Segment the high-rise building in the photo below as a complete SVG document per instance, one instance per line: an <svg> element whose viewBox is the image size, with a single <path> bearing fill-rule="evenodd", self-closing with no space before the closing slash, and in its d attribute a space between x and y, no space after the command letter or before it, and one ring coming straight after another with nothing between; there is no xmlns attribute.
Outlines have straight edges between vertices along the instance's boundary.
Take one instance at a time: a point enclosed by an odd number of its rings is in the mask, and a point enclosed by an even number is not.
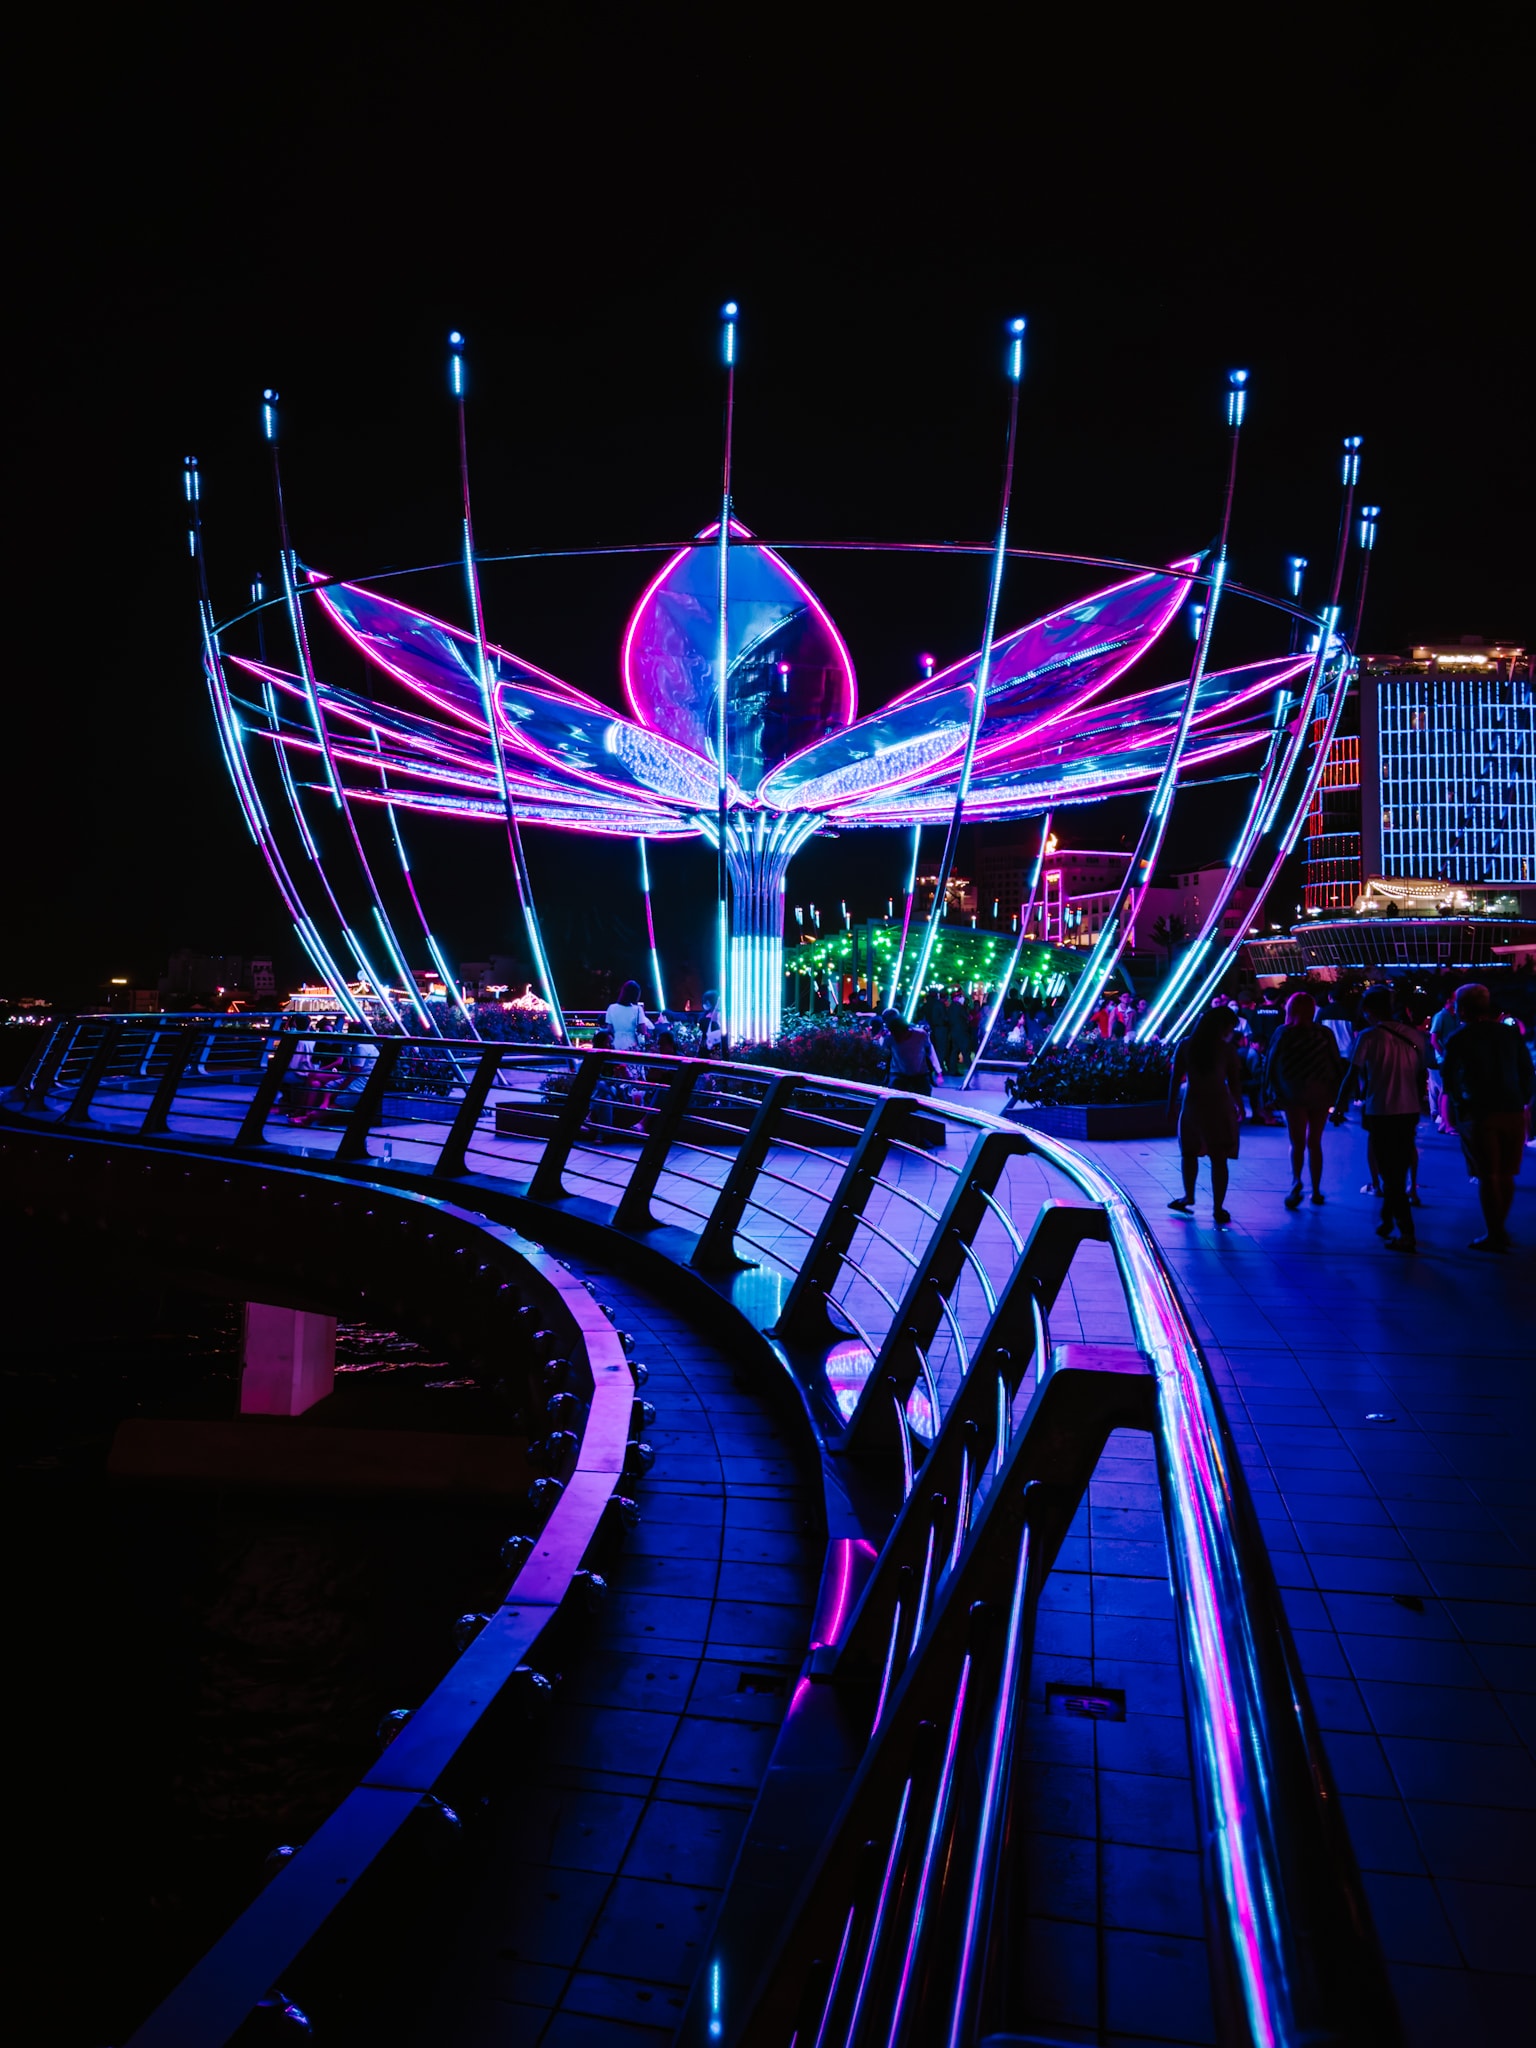
<svg viewBox="0 0 1536 2048"><path fill-rule="evenodd" d="M1453 643L1423 643L1402 654L1366 657L1361 666L1358 704L1347 708L1309 812L1305 848L1304 905L1309 914L1351 909L1374 876L1425 878L1454 883L1536 884L1536 707L1525 650L1511 643L1467 639Z"/></svg>
<svg viewBox="0 0 1536 2048"><path fill-rule="evenodd" d="M1367 662L1363 672L1362 729L1367 776L1362 805L1362 856L1365 875L1414 876L1518 886L1536 884L1536 701L1526 651L1512 644L1466 640L1453 644L1415 646L1404 660Z"/></svg>

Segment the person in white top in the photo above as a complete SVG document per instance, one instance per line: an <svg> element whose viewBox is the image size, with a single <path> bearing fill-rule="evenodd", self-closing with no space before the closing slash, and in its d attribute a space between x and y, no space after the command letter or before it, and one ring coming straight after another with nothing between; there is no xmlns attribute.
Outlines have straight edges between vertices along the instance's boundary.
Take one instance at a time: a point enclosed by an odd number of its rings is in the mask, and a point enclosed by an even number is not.
<svg viewBox="0 0 1536 2048"><path fill-rule="evenodd" d="M605 1023L612 1035L612 1045L616 1051L631 1052L640 1050L645 1040L653 1036L655 1027L645 1015L640 985L631 979L622 986L617 1001L609 1005L605 1014Z"/></svg>

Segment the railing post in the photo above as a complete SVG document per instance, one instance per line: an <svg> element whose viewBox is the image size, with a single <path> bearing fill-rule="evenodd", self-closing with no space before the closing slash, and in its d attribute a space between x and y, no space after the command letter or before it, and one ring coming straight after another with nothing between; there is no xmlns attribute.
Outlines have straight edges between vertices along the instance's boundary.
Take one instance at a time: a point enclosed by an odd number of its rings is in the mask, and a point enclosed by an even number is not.
<svg viewBox="0 0 1536 2048"><path fill-rule="evenodd" d="M140 1136L162 1135L167 1131L169 1112L191 1056L195 1042L190 1031L176 1033L166 1064L139 1132Z"/></svg>
<svg viewBox="0 0 1536 2048"><path fill-rule="evenodd" d="M901 1093L879 1100L854 1150L772 1333L785 1341L811 1344L843 1334L829 1316L828 1301L845 1252L849 1249L867 1200L893 1143L909 1125L917 1098Z"/></svg>
<svg viewBox="0 0 1536 2048"><path fill-rule="evenodd" d="M299 1034L281 1034L257 1086L248 1110L234 1141L238 1147L263 1143L265 1124L300 1043ZM188 1060L195 1037L188 1032Z"/></svg>
<svg viewBox="0 0 1536 2048"><path fill-rule="evenodd" d="M919 1353L929 1347L943 1314L943 1303L952 1293L967 1262L964 1247L973 1241L987 1213L987 1201L1011 1160L1029 1150L1025 1135L993 1131L980 1134L929 1241L926 1252L912 1273L899 1308L863 1388L843 1440L845 1448L867 1443L875 1410L881 1411L882 1452L890 1447L887 1433L894 1411L878 1390L895 1387L903 1404L912 1391L920 1368Z"/></svg>
<svg viewBox="0 0 1536 2048"><path fill-rule="evenodd" d="M555 1123L528 1187L529 1196L534 1200L557 1201L565 1196L562 1171L586 1121L587 1113L597 1086L611 1060L609 1055L589 1052L582 1055L564 1104L556 1114Z"/></svg>
<svg viewBox="0 0 1536 2048"><path fill-rule="evenodd" d="M696 1080L707 1069L707 1061L690 1060L674 1073L655 1114L652 1125L615 1212L615 1224L619 1229L643 1231L658 1227L650 1206L650 1200L673 1142L687 1114Z"/></svg>
<svg viewBox="0 0 1536 2048"><path fill-rule="evenodd" d="M745 1264L734 1251L734 1238L771 1145L779 1116L804 1078L797 1074L780 1074L771 1082L698 1239L690 1264L699 1271L727 1271Z"/></svg>
<svg viewBox="0 0 1536 2048"><path fill-rule="evenodd" d="M389 1039L382 1042L375 1040L377 1055L357 1102L349 1114L334 1155L335 1163L349 1163L367 1157L367 1133L379 1116L389 1084L405 1047L401 1040Z"/></svg>
<svg viewBox="0 0 1536 2048"><path fill-rule="evenodd" d="M90 1059L80 1082L62 1120L67 1123L88 1122L90 1106L125 1030L123 1024L109 1024L104 1027L102 1038Z"/></svg>
<svg viewBox="0 0 1536 2048"><path fill-rule="evenodd" d="M460 1177L467 1171L467 1149L505 1056L505 1047L496 1045L481 1051L473 1076L465 1086L465 1093L432 1171L434 1177Z"/></svg>
<svg viewBox="0 0 1536 2048"><path fill-rule="evenodd" d="M43 1103L78 1027L78 1019L69 1018L58 1021L40 1049L27 1074L22 1077L12 1098L24 1105L37 1105Z"/></svg>
<svg viewBox="0 0 1536 2048"><path fill-rule="evenodd" d="M998 1378L1001 1373L1011 1405L1030 1361L1037 1335L1035 1307L1047 1312L1058 1295L1076 1251L1084 1241L1109 1241L1109 1220L1103 1207L1072 1206L1052 1200L1045 1203L976 1348L970 1371L949 1406L911 1494L907 1498L844 1634L837 1655L854 1667L868 1664L875 1653L870 1639L880 1628L871 1620L889 1608L889 1588L904 1565L915 1566L926 1541L931 1503L938 1494L958 1503L967 1485L973 1499L979 1473L998 1445ZM873 1387L872 1373L868 1408L857 1448L861 1456L888 1451L901 1411L913 1379L903 1387L893 1374L883 1382L884 1400ZM969 1460L969 1479L962 1484L964 1460Z"/></svg>

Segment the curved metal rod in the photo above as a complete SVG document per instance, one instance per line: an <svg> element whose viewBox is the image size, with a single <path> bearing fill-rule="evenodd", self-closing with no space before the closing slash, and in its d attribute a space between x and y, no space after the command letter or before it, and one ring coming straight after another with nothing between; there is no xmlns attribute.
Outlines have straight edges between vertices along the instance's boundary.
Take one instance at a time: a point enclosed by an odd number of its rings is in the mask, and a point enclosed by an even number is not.
<svg viewBox="0 0 1536 2048"><path fill-rule="evenodd" d="M985 1190L979 1190L983 1201L1001 1223L1012 1244L1016 1255L1022 1255L1024 1248L1024 1241L1008 1212L1000 1205L992 1194Z"/></svg>
<svg viewBox="0 0 1536 2048"><path fill-rule="evenodd" d="M1194 944L1187 951L1179 973L1173 974L1139 1028L1138 1037L1149 1036L1189 987L1221 930L1220 917L1258 848L1263 833L1270 829L1306 743L1314 708L1331 658L1337 650L1339 669L1324 731L1315 746L1313 760L1257 901L1263 902L1291 851L1324 769L1349 687L1351 650L1345 642L1334 646L1360 463L1360 438L1351 436L1344 444L1341 516L1328 602L1319 621L1316 655L1273 788L1256 795L1223 885ZM1246 935L1239 933L1220 951L1216 965L1203 975L1194 997L1182 1001L1172 1035L1182 1034L1231 964Z"/></svg>
<svg viewBox="0 0 1536 2048"><path fill-rule="evenodd" d="M991 1921L999 1858L1003 1845L1003 1823L1016 1743L1018 1708L1027 1656L1023 1634L1031 1553L1030 1530L1027 1520L1022 1531L999 1682L987 1752L987 1765L967 1893L965 1918L956 1956L957 1979L953 1990L947 2048L962 2048L977 2035L976 2008L980 2001L987 1944L984 1931Z"/></svg>
<svg viewBox="0 0 1536 2048"><path fill-rule="evenodd" d="M1246 372L1232 372L1228 406L1230 450L1224 501L1207 601L1201 615L1196 650L1177 725L1148 805L1138 842L1084 968L1046 1038L1048 1047L1072 1042L1122 956L1154 879L1171 820L1179 774L1205 673L1226 571L1228 546L1244 410Z"/></svg>
<svg viewBox="0 0 1536 2048"><path fill-rule="evenodd" d="M960 1239L962 1253L975 1272L985 1300L989 1314L995 1313L997 1306L997 1297L989 1276L973 1246L968 1240Z"/></svg>
<svg viewBox="0 0 1536 2048"><path fill-rule="evenodd" d="M399 824L397 808L392 804L385 804L400 872L420 926L424 942L442 978L450 999L459 1011L473 1039L479 1041L480 1034L454 977L449 971L441 949L430 927L416 889ZM374 726L372 733L375 750L379 757L380 790L387 794L389 787L379 730Z"/></svg>
<svg viewBox="0 0 1536 2048"><path fill-rule="evenodd" d="M777 552L903 554L962 557L993 556L996 543L852 540L798 540L753 536L754 545ZM550 561L620 558L716 548L717 540L692 536L679 540L477 555L481 567ZM1129 575L1166 575L1167 562L1150 563L1126 558L1008 546L1006 559L1125 572ZM371 585L463 568L462 556L436 562L353 573L318 574L314 588L344 583ZM1228 579L1224 586L1227 596L1242 598L1279 612L1305 626L1316 626L1316 615L1297 603ZM217 624L221 632L283 602L278 597L249 606ZM1186 579L1194 586L1209 586L1213 572L1191 571Z"/></svg>
<svg viewBox="0 0 1536 2048"><path fill-rule="evenodd" d="M343 1010L355 1022L367 1021L307 911L281 853L244 751L243 729L236 714L224 668L218 632L214 625L201 514L201 473L195 458L189 458L184 467L184 485L189 511L189 543L197 579L199 622L203 645L204 670L222 755L247 827L274 880L301 945Z"/></svg>

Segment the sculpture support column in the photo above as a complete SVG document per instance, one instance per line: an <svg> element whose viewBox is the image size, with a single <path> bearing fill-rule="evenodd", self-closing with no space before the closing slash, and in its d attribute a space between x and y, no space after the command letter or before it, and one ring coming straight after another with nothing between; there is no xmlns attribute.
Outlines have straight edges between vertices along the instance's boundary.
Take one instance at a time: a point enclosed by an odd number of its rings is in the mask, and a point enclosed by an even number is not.
<svg viewBox="0 0 1536 2048"><path fill-rule="evenodd" d="M241 1352L240 1413L294 1416L304 1412L333 1392L336 1324L335 1316L252 1302L246 1304Z"/></svg>

